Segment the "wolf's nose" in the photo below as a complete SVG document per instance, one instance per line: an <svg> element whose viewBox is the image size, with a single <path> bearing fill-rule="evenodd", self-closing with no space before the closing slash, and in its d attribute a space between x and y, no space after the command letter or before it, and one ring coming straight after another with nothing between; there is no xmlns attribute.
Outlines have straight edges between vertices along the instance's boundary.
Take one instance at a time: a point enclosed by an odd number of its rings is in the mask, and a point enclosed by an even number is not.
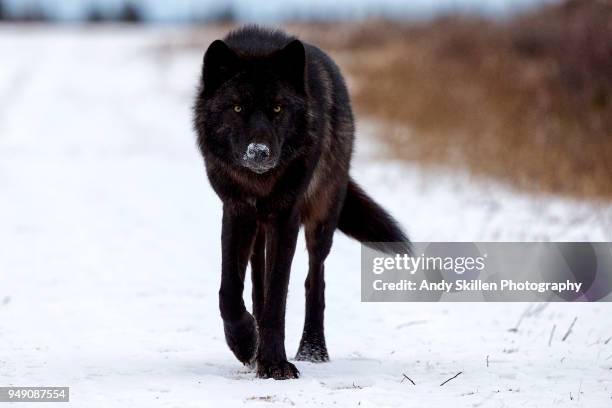
<svg viewBox="0 0 612 408"><path fill-rule="evenodd" d="M250 143L247 148L246 155L246 159L252 161L257 162L261 162L267 160L270 156L270 151L269 147L265 144L259 143Z"/></svg>

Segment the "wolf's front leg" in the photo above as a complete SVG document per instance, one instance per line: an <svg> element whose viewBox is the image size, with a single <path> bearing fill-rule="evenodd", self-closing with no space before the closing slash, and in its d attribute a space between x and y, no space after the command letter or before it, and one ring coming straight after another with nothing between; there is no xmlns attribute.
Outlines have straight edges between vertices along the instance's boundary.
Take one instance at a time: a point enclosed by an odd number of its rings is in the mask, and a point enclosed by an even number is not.
<svg viewBox="0 0 612 408"><path fill-rule="evenodd" d="M270 268L266 281L265 300L259 330L259 344L257 356L257 375L263 378L286 379L299 377L299 372L295 366L287 361L284 342L285 338L285 311L291 265L295 250L299 226L299 215L297 209L292 209L274 216L270 219L266 232L267 258L267 267Z"/></svg>
<svg viewBox="0 0 612 408"><path fill-rule="evenodd" d="M323 222L305 222L305 229L306 241L309 254L309 269L305 284L306 294L306 308L304 328L298 351L295 360L315 362L324 362L329 361L324 332L324 316L325 302L324 291L325 287L324 276L324 262L330 251L336 226L336 218L332 216Z"/></svg>
<svg viewBox="0 0 612 408"><path fill-rule="evenodd" d="M252 315L246 311L243 298L243 292L246 267L254 240L257 225L255 212L242 209L240 210L230 205L224 205L222 228L222 272L221 287L219 293L219 304L224 326L225 337L228 345L238 359L245 365L251 364L254 360L257 344L257 331L255 321Z"/></svg>

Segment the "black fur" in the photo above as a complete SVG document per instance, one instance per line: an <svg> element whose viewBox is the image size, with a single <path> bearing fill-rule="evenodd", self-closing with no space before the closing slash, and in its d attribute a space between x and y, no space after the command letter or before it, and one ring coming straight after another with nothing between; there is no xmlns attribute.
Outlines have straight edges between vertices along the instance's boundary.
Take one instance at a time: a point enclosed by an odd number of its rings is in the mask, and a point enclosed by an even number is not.
<svg viewBox="0 0 612 408"><path fill-rule="evenodd" d="M342 232L374 249L384 252L391 253L411 253L411 247L410 242L395 220L387 213L375 202L350 178L343 207L338 223L338 227ZM367 220L367 222L360 223L356 223L355 220Z"/></svg>
<svg viewBox="0 0 612 408"><path fill-rule="evenodd" d="M285 308L290 270L300 225L304 225L309 257L309 269L306 281L306 315L303 333L296 359L319 362L328 360L324 331L324 262L330 251L336 227L360 241L409 242L394 220L350 179L348 174L354 137L354 124L348 93L339 69L324 52L282 32L248 26L233 32L211 44L204 56L201 84L194 108L194 123L210 183L223 202L222 245L222 277L219 300L227 343L238 359L247 365L256 362L258 376L277 379L296 378L300 373L287 359L284 346ZM243 293L246 265L251 261L253 288L253 317L245 308ZM389 251L389 246L373 245Z"/></svg>

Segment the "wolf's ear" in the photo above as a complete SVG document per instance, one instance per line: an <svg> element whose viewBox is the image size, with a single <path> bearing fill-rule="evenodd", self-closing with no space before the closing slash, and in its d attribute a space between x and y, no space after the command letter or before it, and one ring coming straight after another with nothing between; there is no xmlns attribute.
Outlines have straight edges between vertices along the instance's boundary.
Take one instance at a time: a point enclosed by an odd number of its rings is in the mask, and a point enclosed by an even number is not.
<svg viewBox="0 0 612 408"><path fill-rule="evenodd" d="M210 94L239 70L239 57L228 47L226 43L221 40L215 40L208 48L204 56L203 65L203 70L202 74L205 93Z"/></svg>
<svg viewBox="0 0 612 408"><path fill-rule="evenodd" d="M306 56L304 44L299 40L293 40L274 55L275 61L281 74L291 82L299 91L303 92L305 89L305 80Z"/></svg>

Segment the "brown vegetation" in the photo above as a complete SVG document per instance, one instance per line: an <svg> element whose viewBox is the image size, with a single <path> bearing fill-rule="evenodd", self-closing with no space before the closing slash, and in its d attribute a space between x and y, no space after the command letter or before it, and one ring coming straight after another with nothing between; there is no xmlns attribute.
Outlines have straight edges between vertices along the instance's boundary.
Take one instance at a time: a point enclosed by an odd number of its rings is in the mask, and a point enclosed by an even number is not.
<svg viewBox="0 0 612 408"><path fill-rule="evenodd" d="M612 199L612 3L607 1L572 0L528 15L501 22L455 17L419 24L399 24L381 22L344 26L325 26L303 29L306 38L334 51L354 82L353 95L359 112L386 120L390 125L384 137L396 157L429 165L463 166L478 174L498 178L530 190L552 192L581 197Z"/></svg>

